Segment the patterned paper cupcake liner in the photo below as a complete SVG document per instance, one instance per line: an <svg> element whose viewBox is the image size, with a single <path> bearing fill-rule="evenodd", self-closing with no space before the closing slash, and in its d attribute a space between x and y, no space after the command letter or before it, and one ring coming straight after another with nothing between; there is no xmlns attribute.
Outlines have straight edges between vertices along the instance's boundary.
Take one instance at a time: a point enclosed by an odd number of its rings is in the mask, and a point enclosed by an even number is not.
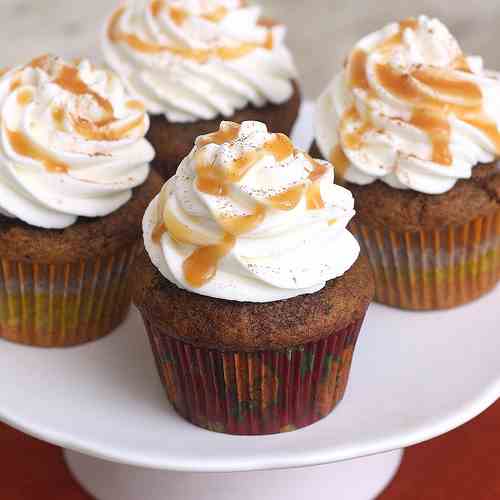
<svg viewBox="0 0 500 500"><path fill-rule="evenodd" d="M100 338L109 333L125 319L131 304L131 293L128 281L129 271L139 249L139 243L134 244L112 255L74 262L53 264L41 263L31 263L0 258L0 337L14 342L41 347L62 347L80 344Z"/></svg>
<svg viewBox="0 0 500 500"><path fill-rule="evenodd" d="M349 376L354 349L363 322L363 318L343 330L334 333L325 339L298 347L279 351L243 352L227 352L197 348L168 336L168 332L159 331L151 322L145 320L160 376L166 390L168 398L180 415L192 423L207 430L238 435L260 435L287 432L310 425L328 415L344 396Z"/></svg>
<svg viewBox="0 0 500 500"><path fill-rule="evenodd" d="M369 258L375 277L377 302L399 308L415 310L431 310L451 308L473 301L494 288L500 280L500 211L474 220L464 225L444 227L443 229L413 232L399 232L386 229L374 229L354 221L351 228L359 240L363 250Z"/></svg>

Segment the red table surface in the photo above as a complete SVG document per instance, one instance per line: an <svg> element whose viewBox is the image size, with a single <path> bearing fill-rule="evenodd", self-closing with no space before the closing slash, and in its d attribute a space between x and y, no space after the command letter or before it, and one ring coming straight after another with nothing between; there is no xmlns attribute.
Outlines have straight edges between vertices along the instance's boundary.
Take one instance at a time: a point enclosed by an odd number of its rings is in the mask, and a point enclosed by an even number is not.
<svg viewBox="0 0 500 500"><path fill-rule="evenodd" d="M500 401L494 406L470 423L444 436L408 449L401 468L395 480L377 500L489 500L500 499ZM90 496L83 492L72 478L65 466L60 449L27 436L4 425L0 425L0 500L91 500Z"/></svg>

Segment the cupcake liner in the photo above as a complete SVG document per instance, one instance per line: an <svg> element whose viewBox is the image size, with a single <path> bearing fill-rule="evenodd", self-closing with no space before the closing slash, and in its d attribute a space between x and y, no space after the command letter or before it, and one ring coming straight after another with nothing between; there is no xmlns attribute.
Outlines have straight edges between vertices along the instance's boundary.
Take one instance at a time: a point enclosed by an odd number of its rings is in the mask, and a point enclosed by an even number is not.
<svg viewBox="0 0 500 500"><path fill-rule="evenodd" d="M384 229L370 228L356 221L352 223L351 230L357 237L372 266L376 284L376 302L404 309L419 310L431 310L451 308L473 301L492 289L500 281L500 210L460 226L450 226L437 230L429 230L413 232L401 232Z"/></svg>
<svg viewBox="0 0 500 500"><path fill-rule="evenodd" d="M290 431L307 426L328 415L342 399L346 389L355 346L364 318L353 323L347 328L332 334L323 340L279 351L241 352L228 352L198 348L187 343L173 338L146 319L145 321L161 379L166 390L167 396L179 414L192 423L207 430L238 435L263 435Z"/></svg>
<svg viewBox="0 0 500 500"><path fill-rule="evenodd" d="M129 271L140 247L137 242L111 255L66 263L33 263L0 258L0 337L14 342L42 347L61 347L81 344L104 336L109 333L125 319L131 303L131 293L128 281Z"/></svg>

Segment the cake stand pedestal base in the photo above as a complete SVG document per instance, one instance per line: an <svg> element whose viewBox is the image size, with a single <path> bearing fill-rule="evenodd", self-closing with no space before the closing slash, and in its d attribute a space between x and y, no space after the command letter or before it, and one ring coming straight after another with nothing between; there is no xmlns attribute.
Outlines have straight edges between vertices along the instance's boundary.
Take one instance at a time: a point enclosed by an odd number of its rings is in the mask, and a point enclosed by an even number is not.
<svg viewBox="0 0 500 500"><path fill-rule="evenodd" d="M70 470L85 490L99 500L283 500L303 500L308 497L317 500L372 500L389 484L399 467L403 454L402 450L326 465L306 468L258 472L218 473L188 473L146 469L109 462L66 450L65 457Z"/></svg>

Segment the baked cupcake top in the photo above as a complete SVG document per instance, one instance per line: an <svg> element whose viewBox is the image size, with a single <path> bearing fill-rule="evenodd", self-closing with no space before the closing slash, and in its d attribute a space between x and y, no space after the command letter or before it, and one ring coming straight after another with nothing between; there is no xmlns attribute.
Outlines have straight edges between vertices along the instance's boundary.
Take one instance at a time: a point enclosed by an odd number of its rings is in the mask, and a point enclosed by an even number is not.
<svg viewBox="0 0 500 500"><path fill-rule="evenodd" d="M227 117L250 104L261 107L268 103L280 104L288 100L293 94L292 80L296 77L296 70L290 53L284 44L285 28L261 19L261 7L248 5L242 0L141 0L125 2L114 12L106 26L102 44L104 55L108 63L124 80L130 92L142 100L151 114L164 114L169 122L189 122L212 119L220 115Z"/></svg>
<svg viewBox="0 0 500 500"><path fill-rule="evenodd" d="M427 194L439 194L449 191L459 179L470 179L472 168L479 164L494 161L500 152L500 79L498 74L484 69L482 59L478 57L466 57L455 39L439 20L421 17L391 24L359 41L348 56L344 70L338 74L318 101L315 122L317 144L325 158L329 158L347 181L363 186L379 179L396 189L410 189Z"/></svg>
<svg viewBox="0 0 500 500"><path fill-rule="evenodd" d="M25 66L9 70L0 77L0 109L1 131L0 162L0 215L19 219L33 226L58 229L73 225L79 216L92 217L108 215L126 203L132 197L132 189L142 184L149 174L149 163L154 157L153 149L144 138L150 123L142 105L128 97L120 80L110 72L94 68L88 60L70 64L53 56L41 56Z"/></svg>
<svg viewBox="0 0 500 500"><path fill-rule="evenodd" d="M215 298L247 302L269 302L316 292L324 287L326 282L344 274L359 257L359 245L346 227L354 213L354 201L350 192L334 183L334 168L327 162L314 160L305 153L295 148L286 135L269 133L266 126L259 122L245 122L240 125L223 121L218 132L199 137L191 153L180 165L176 176L168 181L159 195L153 201L145 214L143 226L146 249L153 263L167 280L186 290Z"/></svg>

